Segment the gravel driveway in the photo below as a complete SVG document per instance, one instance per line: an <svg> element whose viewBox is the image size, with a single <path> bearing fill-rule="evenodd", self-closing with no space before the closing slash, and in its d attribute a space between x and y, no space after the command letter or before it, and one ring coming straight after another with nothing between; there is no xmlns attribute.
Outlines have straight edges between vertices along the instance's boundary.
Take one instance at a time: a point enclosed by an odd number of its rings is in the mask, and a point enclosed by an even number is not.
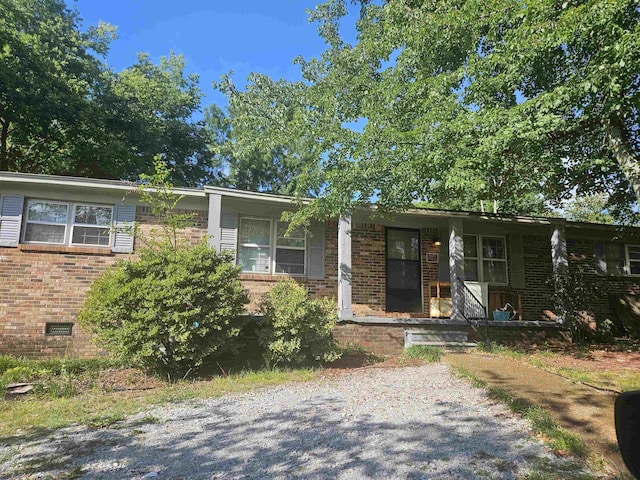
<svg viewBox="0 0 640 480"><path fill-rule="evenodd" d="M532 468L545 464L560 468L573 468L529 435L529 425L464 381L453 377L445 364L435 364L418 367L391 369L371 368L308 383L292 384L216 399L195 401L158 407L106 429L92 431L83 426L59 430L50 437L17 446L0 444L0 478L58 478L65 472L81 473L80 478L123 479L296 478L322 479L393 478L417 479L484 478L520 478Z"/></svg>

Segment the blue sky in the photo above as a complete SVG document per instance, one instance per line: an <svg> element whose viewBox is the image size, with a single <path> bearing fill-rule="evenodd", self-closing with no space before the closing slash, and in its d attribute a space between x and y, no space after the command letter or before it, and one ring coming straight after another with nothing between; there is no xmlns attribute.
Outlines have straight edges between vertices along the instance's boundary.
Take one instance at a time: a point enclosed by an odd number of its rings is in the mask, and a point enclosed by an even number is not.
<svg viewBox="0 0 640 480"><path fill-rule="evenodd" d="M320 0L243 0L235 2L215 0L114 0L106 1L86 0L68 1L69 6L76 4L85 28L101 20L117 26L119 38L112 43L107 61L117 72L136 62L137 52L148 52L155 61L172 51L185 55L188 72L200 74L200 85L205 97L203 104L224 103L224 97L212 89L211 82L219 80L222 75L233 69L233 83L241 89L249 73L253 71L263 73L273 78L300 79L299 67L292 60L299 55L308 58L321 54L325 49L324 41L318 35L316 25L309 23L305 8L313 9Z"/></svg>

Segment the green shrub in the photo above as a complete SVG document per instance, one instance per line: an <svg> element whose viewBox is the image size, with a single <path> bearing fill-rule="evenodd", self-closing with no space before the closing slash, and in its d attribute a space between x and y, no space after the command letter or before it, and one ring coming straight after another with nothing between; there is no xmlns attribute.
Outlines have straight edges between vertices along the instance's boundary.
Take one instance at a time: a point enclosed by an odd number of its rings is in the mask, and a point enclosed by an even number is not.
<svg viewBox="0 0 640 480"><path fill-rule="evenodd" d="M337 320L337 311L335 303L328 299L309 299L307 290L292 280L285 280L274 286L265 296L261 304L262 317L257 331L259 344L264 348L264 358L268 365L273 366L278 364L303 365L336 360L340 355L339 350L332 337L332 332Z"/></svg>
<svg viewBox="0 0 640 480"><path fill-rule="evenodd" d="M92 285L79 316L81 324L96 335L98 340L117 358L168 376L172 380L180 378L199 366L207 356L224 349L239 331L234 321L242 312L243 306L248 300L238 279L239 268L232 265L228 254L216 252L204 242L194 246L172 244L165 242L139 251L139 259L122 261L107 271Z"/></svg>
<svg viewBox="0 0 640 480"><path fill-rule="evenodd" d="M444 351L442 348L432 346L424 345L413 345L403 351L406 358L417 359L421 359L427 362L432 363L436 363L440 361Z"/></svg>
<svg viewBox="0 0 640 480"><path fill-rule="evenodd" d="M7 355L0 355L0 374L2 374L9 369L17 367L21 364L21 360L15 357Z"/></svg>

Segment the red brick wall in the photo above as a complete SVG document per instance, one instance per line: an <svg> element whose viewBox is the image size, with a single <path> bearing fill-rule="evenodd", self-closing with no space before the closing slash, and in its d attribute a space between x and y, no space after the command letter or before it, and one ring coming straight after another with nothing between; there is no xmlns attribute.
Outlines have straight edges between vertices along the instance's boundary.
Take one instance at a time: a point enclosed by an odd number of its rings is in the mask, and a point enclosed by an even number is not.
<svg viewBox="0 0 640 480"><path fill-rule="evenodd" d="M386 259L385 226L378 224L355 224L352 230L352 297L353 309L356 316L380 316L393 317L408 316L407 313L400 312L386 313ZM422 229L420 233L421 243L421 259L423 291L425 310L428 314L429 294L427 286L429 282L438 280L438 262L427 262L427 253L439 253L439 248L433 244L433 239L439 233L434 229Z"/></svg>
<svg viewBox="0 0 640 480"><path fill-rule="evenodd" d="M92 343L89 335L76 324L72 327L72 336L45 336L45 326L47 322L75 323L77 314L93 281L119 258L128 258L128 254L116 254L96 248L35 246L24 246L17 248L0 248L0 354L14 354L32 358L59 356L96 356L100 350ZM187 228L182 236L190 241L198 241L206 236L207 212L197 211L195 215L195 226ZM136 221L140 223L142 232L150 232L153 224L147 210L139 207ZM141 243L136 237L136 247Z"/></svg>
<svg viewBox="0 0 640 480"><path fill-rule="evenodd" d="M378 355L399 355L404 349L404 345L405 327L401 325L363 325L351 323L337 325L333 334L335 340L342 345L359 345L368 351Z"/></svg>
<svg viewBox="0 0 640 480"><path fill-rule="evenodd" d="M352 229L352 298L353 310L356 316L377 315L383 314L385 310L385 272L386 268L385 261L385 229L383 225L375 224L353 224Z"/></svg>
<svg viewBox="0 0 640 480"><path fill-rule="evenodd" d="M615 296L621 297L628 294L635 295L640 295L640 285L637 278L622 276L605 276L597 274L595 269L594 246L594 240L569 238L568 243L569 262L579 266L584 273L586 278L594 283L598 288L598 295L591 299L588 305L585 305L585 311L589 312L589 318L598 322L612 318L613 314L610 303L610 297Z"/></svg>
<svg viewBox="0 0 640 480"><path fill-rule="evenodd" d="M338 324L334 331L334 338L340 345L358 345L368 351L378 355L399 355L404 351L405 330L454 330L460 328L468 333L468 342L478 342L483 337L496 342L517 347L530 347L534 344L539 345L557 345L566 343L569 339L566 330L554 327L524 326L520 327L493 325L487 328L487 334L482 326L477 332L468 327L456 327L438 326L422 327L414 325L380 325L348 323Z"/></svg>
<svg viewBox="0 0 640 480"><path fill-rule="evenodd" d="M45 322L75 322L75 316L91 283L120 257L127 257L96 249L65 248L60 251L32 251L42 247L0 249L0 354L9 353L31 357L69 355L88 356L100 353L79 326L74 324L72 337L44 336ZM377 224L355 224L352 231L353 307L357 316L404 316L408 314L385 312L385 226ZM506 293L506 299L517 308L518 293L522 300L523 320L544 320L543 310L552 310L550 298L551 290L546 282L552 273L549 235L528 235L523 237L526 287L518 290L507 287L493 287ZM625 277L599 277L594 272L593 241L570 238L568 244L570 261L581 264L589 274L604 287L601 298L594 299L592 308L600 319L610 316L608 294L640 293L636 280ZM324 280L295 279L307 287L313 297L337 298L337 222L327 222L325 232L325 276ZM397 351L404 342L404 332L395 327L350 325L339 325L335 336L346 344L363 336L369 339L358 343L381 345L379 352ZM438 262L427 262L427 253L439 253L433 242L437 230L423 229L421 235L422 278L425 310L428 315L428 282L438 280ZM251 298L248 313L256 313L260 299L283 276L242 274L241 279ZM194 225L181 234L182 239L193 242L203 239L207 231L207 211L195 211ZM151 236L158 227L146 208L138 207L137 218L142 233L136 240L137 246L143 236Z"/></svg>

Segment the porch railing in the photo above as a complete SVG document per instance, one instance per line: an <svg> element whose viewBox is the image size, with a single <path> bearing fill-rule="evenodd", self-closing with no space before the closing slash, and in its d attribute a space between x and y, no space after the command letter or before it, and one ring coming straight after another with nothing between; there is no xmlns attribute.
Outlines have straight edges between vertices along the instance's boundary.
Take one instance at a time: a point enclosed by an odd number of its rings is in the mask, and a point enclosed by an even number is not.
<svg viewBox="0 0 640 480"><path fill-rule="evenodd" d="M460 290L462 293L462 306L461 313L467 322L474 325L480 322L488 322L487 309L481 302L465 284L459 277L458 279Z"/></svg>

